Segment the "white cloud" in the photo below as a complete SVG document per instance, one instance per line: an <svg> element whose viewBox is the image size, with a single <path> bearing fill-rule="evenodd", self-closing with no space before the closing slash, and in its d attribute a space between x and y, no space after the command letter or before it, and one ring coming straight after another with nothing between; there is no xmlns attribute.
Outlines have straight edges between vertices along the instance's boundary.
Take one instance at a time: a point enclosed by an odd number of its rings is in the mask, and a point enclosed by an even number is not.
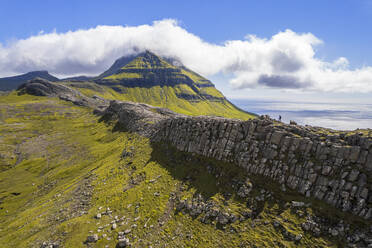
<svg viewBox="0 0 372 248"><path fill-rule="evenodd" d="M18 74L33 70L48 70L53 74L61 76L80 75L97 75L109 67L117 57L134 54L148 49L162 56L174 57L190 68L206 76L221 73L228 73L234 75L230 82L234 88L282 88L296 90L336 92L372 92L372 67L366 67L350 70L347 58L341 57L331 63L317 58L315 49L322 41L310 33L299 34L287 29L267 39L248 34L243 40L232 40L220 45L209 43L184 29L174 20L155 21L152 25L130 26L100 26L85 30L70 31L66 33L45 33L41 31L38 35L22 40L17 40L5 45L0 43L0 75Z"/></svg>

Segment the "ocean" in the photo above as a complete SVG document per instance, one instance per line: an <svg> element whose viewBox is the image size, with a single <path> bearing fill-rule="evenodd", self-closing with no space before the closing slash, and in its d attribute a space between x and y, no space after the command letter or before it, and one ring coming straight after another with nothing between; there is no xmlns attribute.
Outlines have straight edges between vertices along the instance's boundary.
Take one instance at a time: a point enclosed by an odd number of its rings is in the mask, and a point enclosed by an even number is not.
<svg viewBox="0 0 372 248"><path fill-rule="evenodd" d="M247 111L262 115L269 115L271 118L278 119L280 114L283 122L288 123L291 119L302 125L308 124L308 125L325 127L340 130L354 130L358 128L372 128L372 104L340 103L288 102L282 101L252 100L235 99L230 100L239 107Z"/></svg>

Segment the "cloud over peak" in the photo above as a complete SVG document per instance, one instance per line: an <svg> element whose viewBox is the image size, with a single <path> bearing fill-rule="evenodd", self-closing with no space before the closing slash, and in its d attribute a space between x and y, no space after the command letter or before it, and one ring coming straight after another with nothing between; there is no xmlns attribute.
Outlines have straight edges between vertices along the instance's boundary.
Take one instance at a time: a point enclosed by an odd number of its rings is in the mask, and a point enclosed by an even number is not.
<svg viewBox="0 0 372 248"><path fill-rule="evenodd" d="M260 38L253 35L248 35L242 40L230 40L220 45L207 42L183 28L174 20L167 19L156 21L151 25L129 26L98 26L94 28L60 33L55 32L49 33L41 32L37 35L25 39L17 40L5 45L0 43L0 75L4 76L35 70L48 70L53 74L66 76L71 75L97 75L109 67L117 57L135 54L149 49L158 55L175 58L188 67L206 76L221 73L227 73L233 76L230 82L234 88L251 88L262 87L317 91L340 92L372 92L372 67L366 67L350 70L347 58L341 57L332 62L324 61L316 57L315 47L323 42L311 33L300 34L287 29L268 38Z"/></svg>

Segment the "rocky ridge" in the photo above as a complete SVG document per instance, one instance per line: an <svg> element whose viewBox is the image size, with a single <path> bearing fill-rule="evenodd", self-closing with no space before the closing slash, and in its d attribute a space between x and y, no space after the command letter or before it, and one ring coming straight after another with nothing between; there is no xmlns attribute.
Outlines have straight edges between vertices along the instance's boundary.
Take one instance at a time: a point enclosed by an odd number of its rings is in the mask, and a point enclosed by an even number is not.
<svg viewBox="0 0 372 248"><path fill-rule="evenodd" d="M182 116L177 114L165 115L158 113L158 117L154 119L154 112L144 118L145 111L131 112L140 119L152 118L151 125L146 126L146 134L155 142L168 142L179 150L234 163L242 167L250 174L262 175L307 197L323 201L343 211L349 212L368 220L372 220L372 186L371 182L372 164L372 139L359 134L347 136L343 135L326 135L317 133L316 128L295 125L279 124L267 117L246 121L205 116L197 117ZM126 108L132 104L126 103L112 102L105 113L111 113L116 112L119 117L118 122L134 131L131 121L137 118L132 118L128 121Z"/></svg>
<svg viewBox="0 0 372 248"><path fill-rule="evenodd" d="M276 125L272 120L268 119L245 121L203 117L182 117L167 120L161 123L160 129L154 136L154 140L170 142L180 150L235 163L244 168L251 174L263 175L300 193L307 197L311 197L325 202L344 211L347 211L369 220L372 219L371 175L372 167L372 139L357 136L344 140L339 137L339 142L327 140L322 141L317 135L307 131L300 126Z"/></svg>
<svg viewBox="0 0 372 248"><path fill-rule="evenodd" d="M91 107L98 110L102 110L108 107L109 101L97 96L87 97L78 91L59 83L54 83L44 79L40 78L36 78L29 81L19 86L18 90L18 94L28 94L32 95L41 96L57 97L61 99L61 100L65 100L73 103L79 106Z"/></svg>

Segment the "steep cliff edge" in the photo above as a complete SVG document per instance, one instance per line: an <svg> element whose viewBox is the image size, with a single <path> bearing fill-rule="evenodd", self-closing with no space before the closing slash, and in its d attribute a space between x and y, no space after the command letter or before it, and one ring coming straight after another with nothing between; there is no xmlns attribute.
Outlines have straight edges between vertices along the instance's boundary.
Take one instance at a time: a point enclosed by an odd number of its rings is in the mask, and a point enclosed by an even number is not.
<svg viewBox="0 0 372 248"><path fill-rule="evenodd" d="M335 207L361 217L368 220L372 220L372 176L372 138L358 133L350 135L343 133L336 135L330 135L319 133L319 129L294 125L279 124L267 118L244 121L231 119L211 117L192 117L177 115L165 115L148 126L147 134L155 142L168 142L179 150L237 164L251 174L261 175L300 193L307 197L323 201ZM130 126L125 109L129 104L116 102L111 104L106 111L111 113L116 112L119 117L117 122ZM131 113L144 120L149 117L143 117L143 111Z"/></svg>

